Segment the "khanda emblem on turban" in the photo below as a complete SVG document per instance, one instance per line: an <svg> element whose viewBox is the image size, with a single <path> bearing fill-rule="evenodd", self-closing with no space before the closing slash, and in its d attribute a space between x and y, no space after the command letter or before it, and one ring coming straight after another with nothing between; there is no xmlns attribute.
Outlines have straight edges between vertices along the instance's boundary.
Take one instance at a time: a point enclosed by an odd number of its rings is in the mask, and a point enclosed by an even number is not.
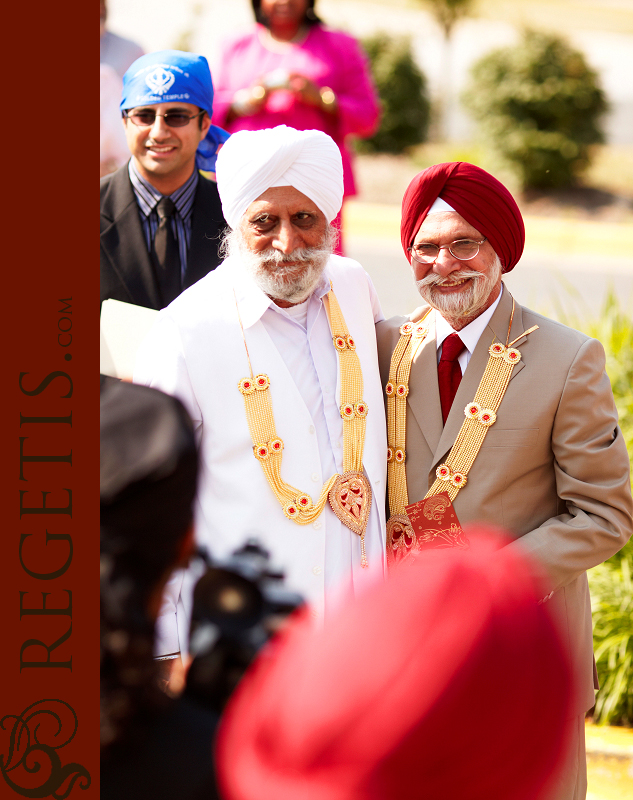
<svg viewBox="0 0 633 800"><path fill-rule="evenodd" d="M175 81L175 77L172 72L161 67L158 67L146 76L145 81L152 92L158 95L163 95L169 90Z"/></svg>

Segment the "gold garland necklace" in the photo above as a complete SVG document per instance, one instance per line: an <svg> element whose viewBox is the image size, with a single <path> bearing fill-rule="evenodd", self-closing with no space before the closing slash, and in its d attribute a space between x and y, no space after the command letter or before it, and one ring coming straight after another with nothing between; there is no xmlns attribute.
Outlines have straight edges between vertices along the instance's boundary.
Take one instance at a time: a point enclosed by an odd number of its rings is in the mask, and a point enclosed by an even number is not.
<svg viewBox="0 0 633 800"><path fill-rule="evenodd" d="M387 523L387 555L389 564L395 560L395 551L403 547L408 551L415 549L416 535L405 510L409 502L405 465L406 459L406 400L409 390L409 378L413 360L418 349L428 333L428 328L424 323L431 308L419 323L404 323L400 329L400 338L392 355L388 382L385 388L387 400L388 446L388 489L390 517ZM500 342L493 342L489 348L489 359L473 401L464 410L465 417L454 444L447 458L436 470L436 479L424 499L445 491L452 502L467 482L467 476L478 454L488 430L496 421L496 414L509 383L514 367L521 360L521 352L511 346L537 329L537 324L509 342L509 337L515 310L514 298L505 346Z"/></svg>
<svg viewBox="0 0 633 800"><path fill-rule="evenodd" d="M277 435L269 389L271 380L264 372L254 376L236 296L234 291L236 307L250 371L250 377L242 378L237 385L243 396L246 415L253 445L253 453L263 469L264 474L286 517L300 525L310 524L320 515L327 500L340 521L361 538L361 566L368 567L365 546L365 536L372 500L371 486L363 471L363 455L368 408L363 398L363 375L354 339L349 333L340 307L332 287L323 300L339 362L341 403L340 414L343 421L343 473L333 475L324 485L317 501L313 502L310 495L285 482L281 476L282 454L285 442Z"/></svg>

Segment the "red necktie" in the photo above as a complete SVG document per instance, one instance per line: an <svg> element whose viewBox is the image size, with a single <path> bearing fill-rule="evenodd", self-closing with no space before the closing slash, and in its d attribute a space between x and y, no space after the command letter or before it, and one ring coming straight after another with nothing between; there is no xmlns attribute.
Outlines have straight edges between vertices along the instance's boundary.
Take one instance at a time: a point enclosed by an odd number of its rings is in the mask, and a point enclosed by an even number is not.
<svg viewBox="0 0 633 800"><path fill-rule="evenodd" d="M447 418L462 377L461 369L457 359L465 346L456 332L446 338L443 343L441 356L438 366L438 380L443 421L445 423Z"/></svg>

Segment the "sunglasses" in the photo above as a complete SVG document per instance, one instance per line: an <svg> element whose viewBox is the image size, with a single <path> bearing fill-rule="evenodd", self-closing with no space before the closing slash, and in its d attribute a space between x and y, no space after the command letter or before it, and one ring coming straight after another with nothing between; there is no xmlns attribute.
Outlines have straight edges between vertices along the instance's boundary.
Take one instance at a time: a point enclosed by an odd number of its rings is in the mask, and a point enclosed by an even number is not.
<svg viewBox="0 0 633 800"><path fill-rule="evenodd" d="M188 125L191 120L201 116L205 113L204 109L197 114L191 115L178 111L169 111L164 114L158 114L152 110L143 110L130 113L123 111L124 116L128 119L135 125L141 127L149 127L154 125L157 116L163 118L167 126L176 128Z"/></svg>

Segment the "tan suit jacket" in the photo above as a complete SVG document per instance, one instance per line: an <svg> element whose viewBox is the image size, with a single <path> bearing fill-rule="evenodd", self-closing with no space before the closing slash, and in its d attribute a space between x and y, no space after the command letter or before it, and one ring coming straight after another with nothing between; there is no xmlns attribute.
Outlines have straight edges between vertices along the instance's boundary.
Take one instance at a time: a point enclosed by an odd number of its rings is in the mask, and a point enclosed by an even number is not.
<svg viewBox="0 0 633 800"><path fill-rule="evenodd" d="M562 615L568 653L579 674L582 712L593 706L595 678L593 665L591 613L586 570L609 558L623 546L633 531L628 455L618 421L601 343L516 304L509 342L534 325L540 328L515 344L522 354L492 425L468 476L468 482L453 502L460 523L486 522L501 526L545 567L553 593L550 600ZM473 400L488 359L488 348L495 339L505 344L513 302L506 289L467 366L445 426L442 422L438 384L434 313L429 316L431 330L415 356L411 371L407 407L406 470L410 503L421 500L435 479L435 470L450 451L464 418L464 407ZM391 356L399 337L399 326L408 318L396 317L377 324L381 377L386 384Z"/></svg>

